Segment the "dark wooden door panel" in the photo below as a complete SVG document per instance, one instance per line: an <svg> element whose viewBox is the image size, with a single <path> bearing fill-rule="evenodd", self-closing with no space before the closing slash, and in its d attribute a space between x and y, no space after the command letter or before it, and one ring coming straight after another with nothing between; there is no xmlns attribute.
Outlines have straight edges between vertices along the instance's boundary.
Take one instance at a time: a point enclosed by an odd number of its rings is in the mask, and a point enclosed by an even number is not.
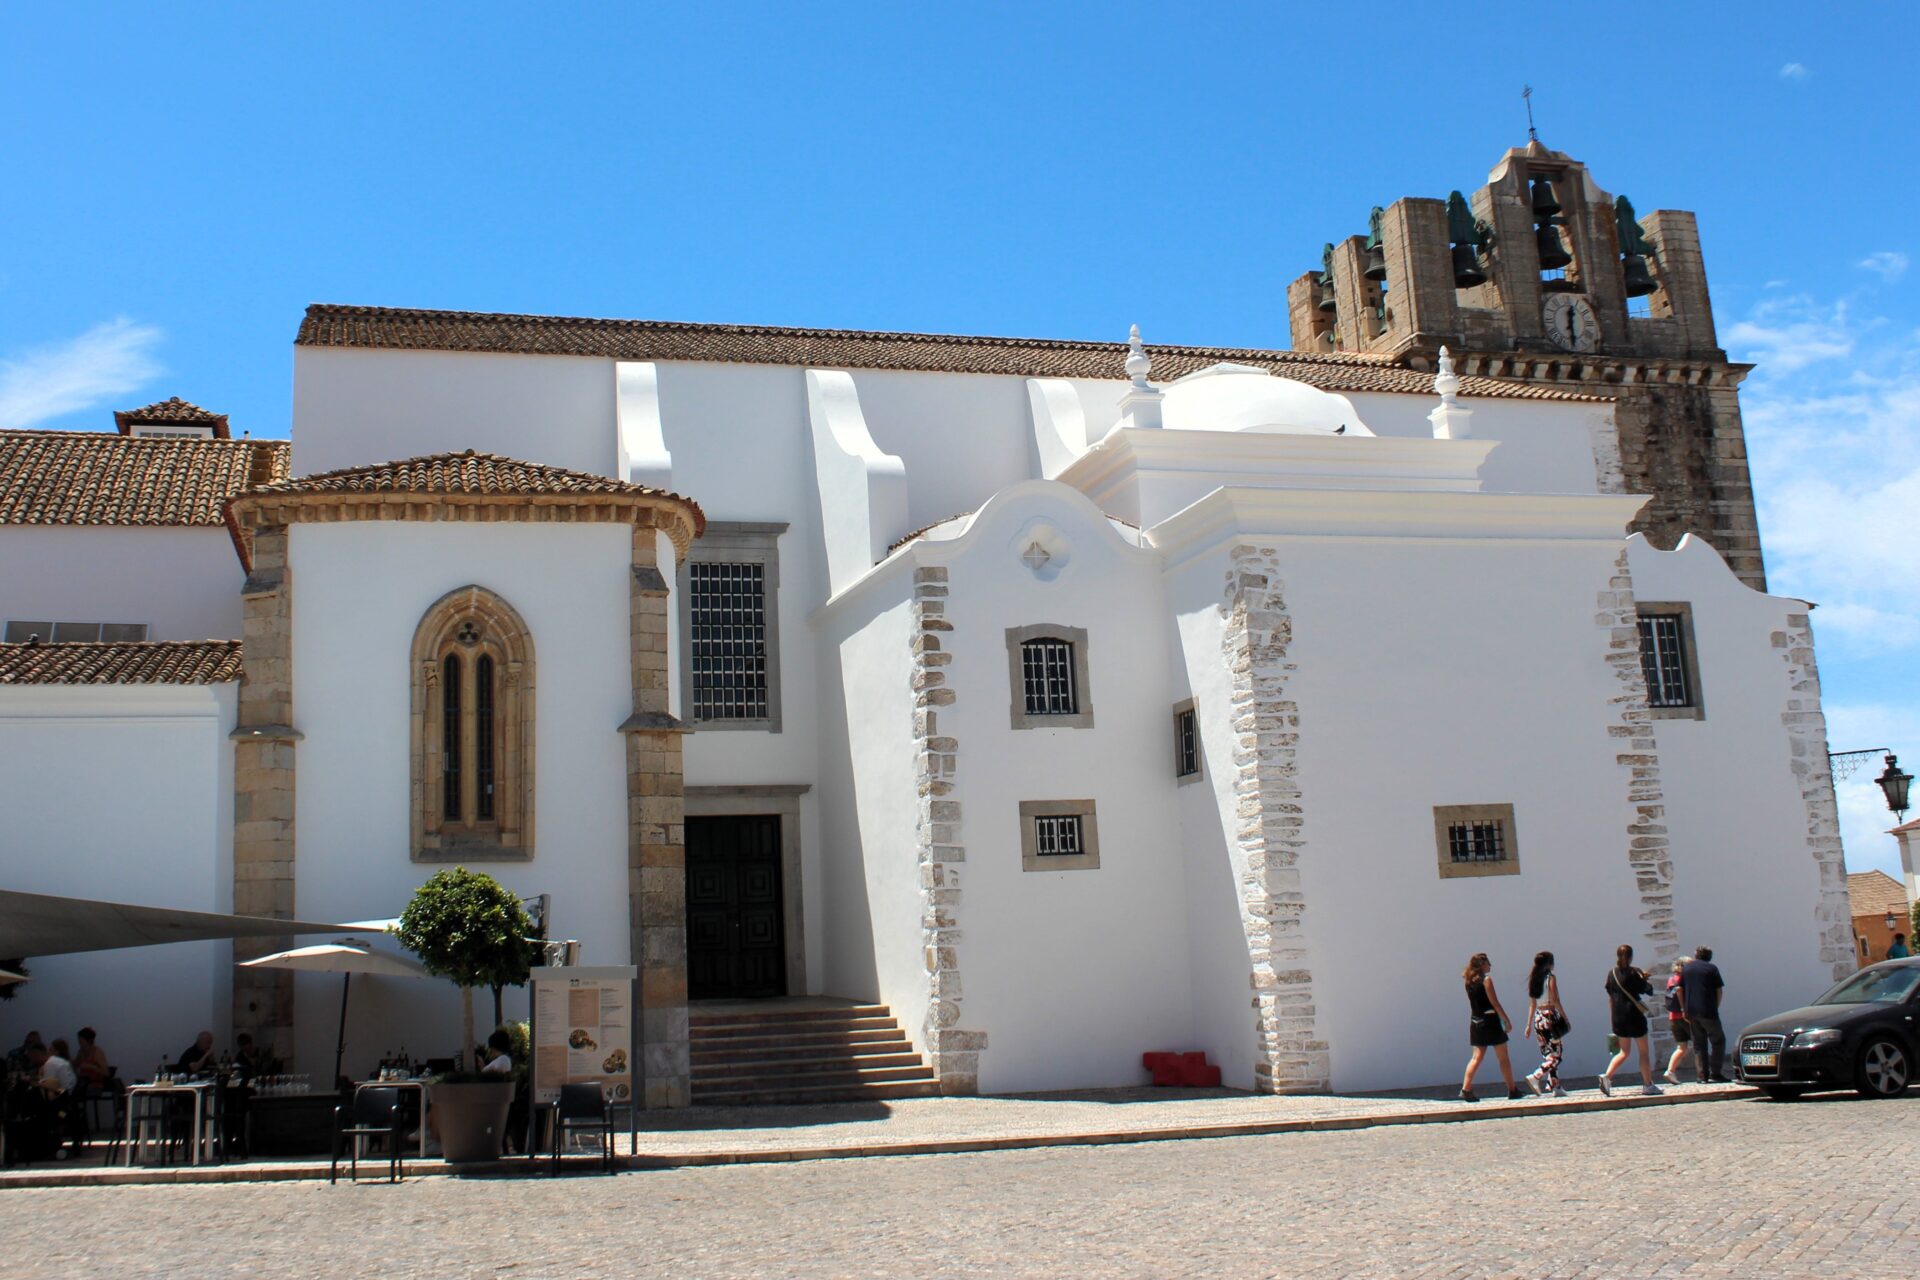
<svg viewBox="0 0 1920 1280"><path fill-rule="evenodd" d="M689 997L694 999L747 998L785 995L783 890L778 816L756 815L740 817L691 817L686 820Z"/></svg>

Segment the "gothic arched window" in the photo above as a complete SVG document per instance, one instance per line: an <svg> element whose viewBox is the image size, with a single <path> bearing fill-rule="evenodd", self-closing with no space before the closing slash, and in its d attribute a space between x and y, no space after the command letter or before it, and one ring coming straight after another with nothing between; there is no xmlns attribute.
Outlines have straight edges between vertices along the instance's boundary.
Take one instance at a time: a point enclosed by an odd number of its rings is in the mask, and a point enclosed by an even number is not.
<svg viewBox="0 0 1920 1280"><path fill-rule="evenodd" d="M530 634L517 613L499 597L476 585L450 593L427 611L415 634L412 657L413 682L412 725L413 857L423 861L531 857L533 844L533 652Z"/></svg>

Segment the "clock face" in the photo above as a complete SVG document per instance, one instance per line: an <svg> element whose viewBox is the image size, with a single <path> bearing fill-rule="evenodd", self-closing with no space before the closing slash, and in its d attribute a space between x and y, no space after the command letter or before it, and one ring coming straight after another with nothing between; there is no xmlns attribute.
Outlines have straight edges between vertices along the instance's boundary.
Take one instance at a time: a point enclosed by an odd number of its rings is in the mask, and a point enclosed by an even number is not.
<svg viewBox="0 0 1920 1280"><path fill-rule="evenodd" d="M1555 293L1547 296L1542 306L1543 323L1550 340L1563 351L1592 352L1598 347L1598 332L1596 319L1592 306L1584 296L1570 293Z"/></svg>

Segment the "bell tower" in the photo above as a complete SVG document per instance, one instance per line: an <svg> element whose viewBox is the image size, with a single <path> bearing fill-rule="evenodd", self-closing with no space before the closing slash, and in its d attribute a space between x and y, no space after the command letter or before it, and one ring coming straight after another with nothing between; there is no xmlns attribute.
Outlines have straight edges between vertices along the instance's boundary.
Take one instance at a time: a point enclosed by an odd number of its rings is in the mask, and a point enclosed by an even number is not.
<svg viewBox="0 0 1920 1280"><path fill-rule="evenodd" d="M1615 399L1619 458L1616 475L1603 459L1603 486L1654 495L1634 527L1665 548L1690 531L1708 540L1747 583L1764 590L1764 570L1736 390L1751 366L1732 363L1719 348L1694 214L1660 209L1638 218L1630 201L1602 190L1583 164L1536 141L1508 151L1479 190L1442 199L1407 197L1371 212L1368 232L1325 246L1320 269L1298 276L1287 289L1292 337L1297 350L1375 353L1420 370L1432 369L1442 345L1452 349L1459 374L1514 379Z"/></svg>

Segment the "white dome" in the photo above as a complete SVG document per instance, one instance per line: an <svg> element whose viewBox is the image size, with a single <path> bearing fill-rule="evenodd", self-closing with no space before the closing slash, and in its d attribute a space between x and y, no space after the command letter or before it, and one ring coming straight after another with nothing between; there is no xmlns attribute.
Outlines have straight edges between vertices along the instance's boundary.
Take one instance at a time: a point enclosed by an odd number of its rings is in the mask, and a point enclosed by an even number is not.
<svg viewBox="0 0 1920 1280"><path fill-rule="evenodd" d="M1248 432L1278 434L1373 436L1347 398L1247 365L1221 363L1177 379L1166 388L1163 406L1163 421L1165 429Z"/></svg>

